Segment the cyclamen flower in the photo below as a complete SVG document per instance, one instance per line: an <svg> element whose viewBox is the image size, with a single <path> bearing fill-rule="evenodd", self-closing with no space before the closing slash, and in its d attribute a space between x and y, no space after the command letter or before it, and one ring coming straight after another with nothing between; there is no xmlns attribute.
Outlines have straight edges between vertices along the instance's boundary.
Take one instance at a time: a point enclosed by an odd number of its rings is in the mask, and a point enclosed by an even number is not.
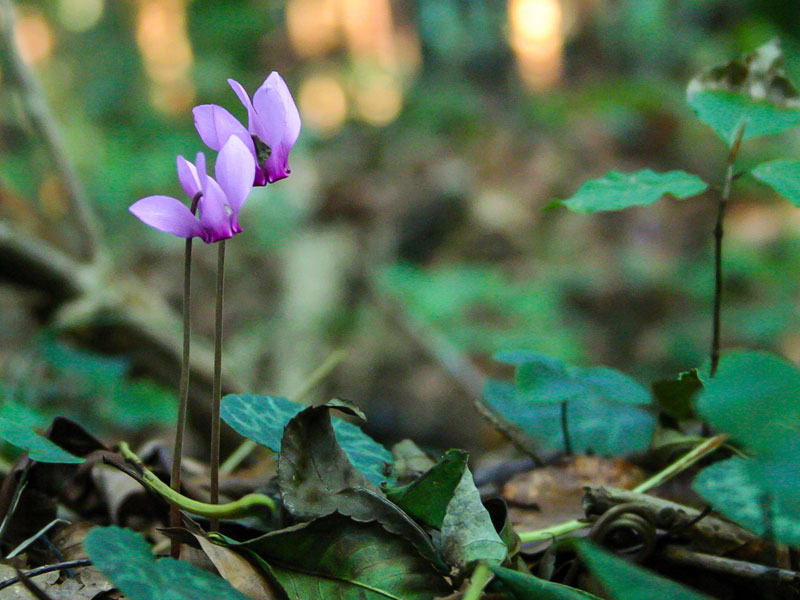
<svg viewBox="0 0 800 600"><path fill-rule="evenodd" d="M288 163L289 154L299 135L301 124L300 115L289 90L281 76L273 71L255 93L252 101L243 87L233 79L227 80L248 112L248 128L244 127L228 110L216 105L200 105L193 109L196 128L204 143L214 150L218 150L224 142L232 136L244 141L257 164L254 185L261 186L287 177L291 172Z"/></svg>
<svg viewBox="0 0 800 600"><path fill-rule="evenodd" d="M215 166L216 180L206 174L205 154L197 153L196 165L179 156L177 160L178 177L184 190L191 199L200 194L197 206L198 216L193 215L190 209L180 201L172 197L159 195L143 198L132 205L129 210L144 223L154 228L183 238L198 237L209 243L227 239L242 231L238 221L239 212L252 189L256 167L250 151L238 137L230 137L219 152Z"/></svg>

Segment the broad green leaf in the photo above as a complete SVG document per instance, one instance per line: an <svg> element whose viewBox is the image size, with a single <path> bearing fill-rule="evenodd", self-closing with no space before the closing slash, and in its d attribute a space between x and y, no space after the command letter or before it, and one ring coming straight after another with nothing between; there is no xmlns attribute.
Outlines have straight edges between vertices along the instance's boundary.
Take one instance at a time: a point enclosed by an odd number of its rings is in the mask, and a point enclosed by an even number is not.
<svg viewBox="0 0 800 600"><path fill-rule="evenodd" d="M75 464L84 462L84 459L73 455L46 438L34 432L30 427L8 419L0 417L0 437L9 443L26 451L31 459L41 462L52 463L64 463Z"/></svg>
<svg viewBox="0 0 800 600"><path fill-rule="evenodd" d="M593 394L587 397L571 399L567 404L568 427L573 450L577 452L593 451L600 454L613 456L643 451L649 446L655 426L655 418L647 411L635 405L604 401ZM495 418L497 426L523 447L535 452L543 448L565 450L561 424L561 405L530 401L529 396L518 393L513 384L490 380L484 386L483 403Z"/></svg>
<svg viewBox="0 0 800 600"><path fill-rule="evenodd" d="M650 395L644 387L628 376L614 369L606 367L569 367L568 372L571 376L582 383L595 395L604 401L622 404L629 404L642 405L649 404L651 400Z"/></svg>
<svg viewBox="0 0 800 600"><path fill-rule="evenodd" d="M697 398L696 409L714 428L731 435L756 453L769 454L787 438L797 436L800 429L800 371L792 364L776 356L763 352L737 352L722 356L715 377L707 381L704 389Z"/></svg>
<svg viewBox="0 0 800 600"><path fill-rule="evenodd" d="M275 452L281 452L281 440L284 428L305 406L281 397L247 394L230 394L223 398L221 404L221 418L241 435L267 447ZM333 427L340 445L353 465L361 471L376 485L386 478L384 474L386 465L392 463L392 456L384 447L373 440L355 425L334 416Z"/></svg>
<svg viewBox="0 0 800 600"><path fill-rule="evenodd" d="M351 517L359 522L378 521L387 531L404 537L426 558L444 572L448 571L427 534L402 510L377 492L367 478L351 464L337 442L331 423L328 405L304 409L285 427L278 467L278 482L284 506L298 519L309 520L336 512Z"/></svg>
<svg viewBox="0 0 800 600"><path fill-rule="evenodd" d="M100 570L131 600L148 600L161 599L168 600L249 600L245 596L233 588L224 580L187 562L166 558L156 561L149 546L140 535L130 530L116 527L95 527L89 533L84 543L84 547L93 563Z"/></svg>
<svg viewBox="0 0 800 600"><path fill-rule="evenodd" d="M687 87L687 100L701 120L710 126L731 147L740 131L744 125L743 140L762 135L775 134L800 124L800 96L783 72L783 52L777 38L758 48L752 53L707 70L693 78Z"/></svg>
<svg viewBox="0 0 800 600"><path fill-rule="evenodd" d="M719 512L735 522L759 535L764 535L770 530L779 541L795 546L800 545L800 462L798 453L800 440L791 440L782 452L765 459L744 459L736 457L713 464L699 473L693 483L693 488Z"/></svg>
<svg viewBox="0 0 800 600"><path fill-rule="evenodd" d="M655 598L674 600L712 600L708 596L681 585L605 551L585 541L576 542L580 555L590 572L601 584L610 597L616 600L651 600Z"/></svg>
<svg viewBox="0 0 800 600"><path fill-rule="evenodd" d="M665 173L657 173L649 169L627 174L616 171L611 171L601 178L586 181L571 198L560 202L574 212L587 213L602 211L616 211L635 206L651 205L667 193L681 200L705 192L708 185L697 176L681 171L672 171Z"/></svg>
<svg viewBox="0 0 800 600"><path fill-rule="evenodd" d="M465 451L452 449L447 451L439 462L413 482L405 486L385 490L387 498L397 505L417 521L436 529L440 529L448 506L467 466L468 455Z"/></svg>
<svg viewBox="0 0 800 600"><path fill-rule="evenodd" d="M783 159L779 159L757 165L751 172L754 177L769 185L788 200L794 205L800 207L800 161Z"/></svg>
<svg viewBox="0 0 800 600"><path fill-rule="evenodd" d="M507 547L496 531L490 515L483 505L469 469L465 466L463 473L446 510L441 529L441 541L442 555L448 563L461 569L476 561L483 561L493 564L500 564L507 556Z"/></svg>
<svg viewBox="0 0 800 600"><path fill-rule="evenodd" d="M428 600L451 593L449 585L413 547L401 537L390 534L377 523L360 523L339 514L334 514L271 533L243 543L229 541L230 546L247 548L259 562L284 588L290 600Z"/></svg>
<svg viewBox="0 0 800 600"><path fill-rule="evenodd" d="M693 417L692 403L693 399L703 387L697 368L690 371L682 373L676 378L657 380L652 383L653 395L659 408L665 413L679 420L686 420Z"/></svg>
<svg viewBox="0 0 800 600"><path fill-rule="evenodd" d="M576 588L552 582L527 574L497 566L491 566L491 570L504 586L512 595L514 600L600 600L597 596Z"/></svg>

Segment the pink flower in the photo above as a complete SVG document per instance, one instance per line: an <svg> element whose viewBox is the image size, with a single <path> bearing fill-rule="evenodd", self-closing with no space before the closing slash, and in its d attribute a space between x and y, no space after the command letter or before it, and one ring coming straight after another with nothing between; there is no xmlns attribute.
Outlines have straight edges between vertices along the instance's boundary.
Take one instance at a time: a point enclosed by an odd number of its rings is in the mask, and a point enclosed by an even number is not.
<svg viewBox="0 0 800 600"><path fill-rule="evenodd" d="M246 128L224 108L213 104L196 106L193 111L196 128L204 143L216 151L232 136L243 140L257 164L254 185L264 185L286 177L291 173L288 162L289 154L299 135L301 124L299 113L289 90L281 76L273 71L256 91L251 100L244 88L236 80L228 79L229 83L248 112L248 127Z"/></svg>
<svg viewBox="0 0 800 600"><path fill-rule="evenodd" d="M194 198L199 194L197 218L184 203L172 197L159 195L143 198L132 205L129 210L144 223L154 228L183 238L198 237L209 243L227 239L242 231L238 221L239 212L252 189L256 169L252 154L239 137L233 136L227 139L219 153L215 166L215 179L207 175L204 153L197 153L196 165L179 156L177 160L178 177L183 188L189 197Z"/></svg>

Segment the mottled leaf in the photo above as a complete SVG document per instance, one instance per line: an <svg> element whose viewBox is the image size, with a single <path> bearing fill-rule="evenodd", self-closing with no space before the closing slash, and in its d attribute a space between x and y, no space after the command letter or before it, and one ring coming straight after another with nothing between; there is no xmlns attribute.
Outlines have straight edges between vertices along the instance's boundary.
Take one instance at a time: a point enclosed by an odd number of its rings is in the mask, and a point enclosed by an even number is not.
<svg viewBox="0 0 800 600"><path fill-rule="evenodd" d="M281 440L284 428L294 416L307 407L281 397L246 394L232 394L224 397L221 404L221 416L224 421L240 434L277 452L281 452ZM361 471L376 485L385 479L384 471L386 465L392 462L391 454L384 447L373 440L358 427L335 416L333 421L337 439L353 465Z"/></svg>
<svg viewBox="0 0 800 600"><path fill-rule="evenodd" d="M763 352L737 352L722 356L715 377L707 381L696 402L696 409L714 428L730 434L753 451L762 454L772 453L776 444L781 445L786 438L797 436L800 431L800 371L792 364L776 356Z"/></svg>
<svg viewBox="0 0 800 600"><path fill-rule="evenodd" d="M729 146L733 144L742 126L744 130L743 139L777 133L793 127L800 123L800 96L783 72L783 54L779 40L775 39L748 54L722 65L706 70L692 79L687 89L688 102L702 121L710 126Z"/></svg>
<svg viewBox="0 0 800 600"><path fill-rule="evenodd" d="M800 545L800 461L797 453L800 449L800 440L792 440L789 447L784 448L785 452L763 459L744 459L736 457L713 464L699 473L693 483L694 489L717 511L735 522L759 535L770 532L780 541L795 546Z"/></svg>
<svg viewBox="0 0 800 600"><path fill-rule="evenodd" d="M462 450L448 450L439 462L412 483L405 486L385 490L386 497L419 522L440 530L449 503L462 477L467 464L468 454Z"/></svg>
<svg viewBox="0 0 800 600"><path fill-rule="evenodd" d="M751 172L756 178L769 185L794 205L800 207L800 161L783 159L779 159L757 165Z"/></svg>
<svg viewBox="0 0 800 600"><path fill-rule="evenodd" d="M62 463L75 464L84 462L84 459L73 455L46 438L36 433L28 426L0 417L0 437L9 443L26 451L31 459L41 462L52 463Z"/></svg>
<svg viewBox="0 0 800 600"><path fill-rule="evenodd" d="M680 199L684 199L704 192L709 186L697 176L681 171L672 171L665 173L657 173L649 169L627 174L616 171L611 171L601 178L586 181L571 198L560 202L574 212L588 213L602 211L616 211L635 206L649 205L668 194Z"/></svg>
<svg viewBox="0 0 800 600"><path fill-rule="evenodd" d="M567 423L573 450L577 452L593 451L600 454L613 456L642 451L648 448L655 426L655 419L649 412L635 405L603 401L594 395L582 398L574 398L567 403ZM498 426L520 445L534 452L543 448L564 451L564 442L561 424L561 405L535 402L526 395L519 394L512 383L489 380L484 387L483 403L496 418Z"/></svg>
<svg viewBox="0 0 800 600"><path fill-rule="evenodd" d="M491 570L507 591L511 593L514 600L600 600L597 596L581 590L564 585L552 582L527 574L497 566L492 566Z"/></svg>
<svg viewBox="0 0 800 600"><path fill-rule="evenodd" d="M708 596L681 585L609 553L585 541L578 541L577 545L580 555L590 572L601 584L610 597L616 600L650 600L661 598L672 600L712 600Z"/></svg>
<svg viewBox="0 0 800 600"><path fill-rule="evenodd" d="M415 549L404 539L389 533L376 523L360 523L339 514L334 514L272 533L243 543L229 541L230 545L247 548L283 587L291 600L428 600L448 594L451 590L447 583Z"/></svg>
<svg viewBox="0 0 800 600"><path fill-rule="evenodd" d="M465 467L454 494L447 507L441 529L441 541L442 555L448 563L461 569L476 561L484 561L491 564L499 564L507 557L507 547L498 534L487 510L483 505L469 469Z"/></svg>
<svg viewBox="0 0 800 600"><path fill-rule="evenodd" d="M84 541L84 547L95 566L108 576L121 591L132 600L153 600L157 598L176 600L248 600L248 598L233 588L224 580L186 562L167 558L156 561L148 545L140 535L130 530L116 527L94 527Z"/></svg>

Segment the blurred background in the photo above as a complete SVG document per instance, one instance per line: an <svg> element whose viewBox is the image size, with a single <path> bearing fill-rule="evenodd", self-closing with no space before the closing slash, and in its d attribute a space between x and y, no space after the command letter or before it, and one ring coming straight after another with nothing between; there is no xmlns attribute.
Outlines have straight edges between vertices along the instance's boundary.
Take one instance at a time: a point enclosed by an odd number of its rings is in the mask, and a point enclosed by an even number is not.
<svg viewBox="0 0 800 600"><path fill-rule="evenodd" d="M483 375L507 375L490 360L501 349L527 348L579 364L614 366L644 383L702 364L711 340L713 193L681 202L672 199L614 214L580 215L547 205L572 195L583 181L611 170L684 169L721 184L727 149L684 103L684 87L693 74L781 36L790 77L800 82L800 11L779 0L287 0L44 0L15 3L18 53L36 75L84 190L71 188L26 106L31 100L4 60L0 78L0 388L4 414L41 423L54 414L68 414L103 436L169 437L175 411L183 242L145 227L127 212L133 201L150 194L182 195L175 173L175 155L191 158L204 148L193 127L191 108L200 103L219 103L244 121L245 112L225 80L235 78L252 93L272 69L283 74L299 106L304 128L291 157L291 177L253 192L240 218L245 231L228 244L225 331L226 391L291 395L330 353L342 347L348 355L310 400L344 397L366 409L370 434L388 444L407 436L429 446L486 450L502 441L473 408ZM800 262L800 212L748 177L737 180L725 237L724 347L767 348L800 360L797 266ZM193 423L205 432L210 338L213 332L214 247L195 244ZM797 131L744 144L742 166L800 153ZM98 222L97 248L86 251L85 223ZM92 215L82 226L74 197L83 195ZM193 448L202 455L202 434Z"/></svg>

